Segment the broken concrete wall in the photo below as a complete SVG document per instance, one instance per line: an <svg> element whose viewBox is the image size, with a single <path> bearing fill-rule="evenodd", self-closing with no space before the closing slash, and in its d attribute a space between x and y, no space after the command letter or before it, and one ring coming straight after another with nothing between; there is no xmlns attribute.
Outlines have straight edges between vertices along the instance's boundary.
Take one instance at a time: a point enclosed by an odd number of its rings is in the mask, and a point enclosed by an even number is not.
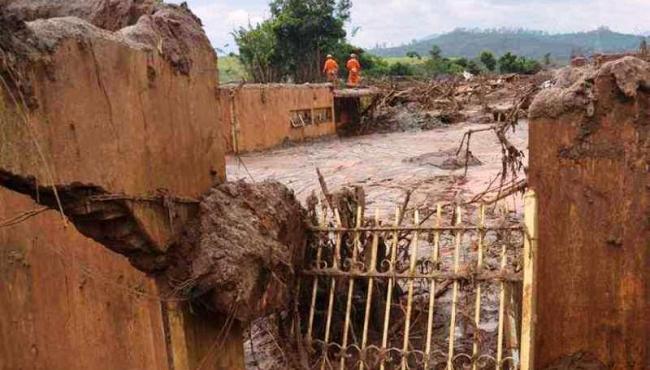
<svg viewBox="0 0 650 370"><path fill-rule="evenodd" d="M300 85L280 84L223 86L219 90L219 104L221 112L222 136L228 152L245 152L271 148L286 142L301 142L309 139L336 134L336 128L334 123L333 96L330 84ZM299 115L304 115L301 122ZM293 118L294 126L290 123Z"/></svg>
<svg viewBox="0 0 650 370"><path fill-rule="evenodd" d="M114 18L95 18L92 11L50 12L39 7L53 5L79 7L118 4L108 0L89 2L5 2L0 16L0 167L3 171L3 188L0 203L0 220L4 221L41 206L15 191L42 189L54 184L73 184L71 194L80 188L109 198L88 203L88 222L118 220L109 228L119 242L108 246L126 256L162 256L197 205L174 201L180 198L197 198L225 178L224 151L218 120L216 57L198 21L187 9L154 1L120 2L150 6L142 13L127 12ZM71 223L64 229L61 217L49 210L0 229L0 244L2 273L0 319L0 368L53 368L194 369L212 352L212 358L203 364L204 369L235 369L244 367L241 329L236 321L222 331L226 318L216 315L204 317L191 313L186 302L162 302L156 297L168 295L158 282L139 273L125 258L81 234L99 239L91 230L75 229ZM26 194L42 203L47 195L36 190ZM35 19L43 16L77 15L77 17ZM147 298L132 297L133 290L143 293ZM218 349L212 345L217 337L222 338ZM26 12L19 4L36 7ZM134 257L129 261L144 270ZM76 261L65 256L80 255ZM113 19L108 26L101 19ZM161 202L146 200L155 196Z"/></svg>
<svg viewBox="0 0 650 370"><path fill-rule="evenodd" d="M58 212L48 211L18 225L0 228L0 369L97 369L106 367L128 369L167 369L167 356L160 302L146 297L159 295L154 281L132 267L126 259L80 235L73 227L64 228ZM2 189L0 193L0 219L5 220L24 210L39 208L30 198ZM115 289L116 284L133 289Z"/></svg>
<svg viewBox="0 0 650 370"><path fill-rule="evenodd" d="M16 225L0 227L0 369L169 369L172 362L175 369L196 369L207 353L214 353L203 369L243 369L243 350L240 324L234 321L230 331L225 334L222 347L217 351L211 348L217 335L222 332L225 319L222 315L199 315L190 313L188 302L160 301L170 296L160 289L157 281L132 267L127 259L83 236L71 225L65 227L58 212L49 210ZM0 188L0 221L12 218L19 212L43 208L28 197Z"/></svg>
<svg viewBox="0 0 650 370"><path fill-rule="evenodd" d="M555 368L647 369L650 364L650 72L650 64L632 56L602 65L600 69L576 70L562 86L542 91L535 100L530 110L530 185L539 195L539 239L538 243L535 365L536 369Z"/></svg>
<svg viewBox="0 0 650 370"><path fill-rule="evenodd" d="M47 49L31 51L26 69L19 65L6 73L5 80L19 80L19 84L30 88L5 91L5 98L0 110L1 130L0 167L10 172L33 177L38 184L75 183L98 186L111 193L141 196L162 191L181 197L198 197L212 185L225 179L224 150L220 137L216 99L216 57L201 28L189 30L174 26L185 41L175 43L193 47L183 56L188 61L180 67L174 63L175 58L162 48L152 48L121 34L140 35L155 31L150 24L177 25L179 16L185 23L196 21L191 16L181 17L186 10L175 10L175 17L167 16L168 9L163 9L118 32L108 32L77 18L55 18L29 22L26 37ZM169 222L161 222L147 210L134 205L133 210L141 228L157 248L164 249L170 238ZM30 110L15 106L14 101L34 101Z"/></svg>

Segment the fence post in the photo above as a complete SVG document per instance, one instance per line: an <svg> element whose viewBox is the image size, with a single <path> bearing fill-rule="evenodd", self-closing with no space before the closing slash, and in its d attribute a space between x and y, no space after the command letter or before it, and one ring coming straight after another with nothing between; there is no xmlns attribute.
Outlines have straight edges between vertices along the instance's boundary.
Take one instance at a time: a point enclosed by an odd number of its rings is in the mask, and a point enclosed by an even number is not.
<svg viewBox="0 0 650 370"><path fill-rule="evenodd" d="M187 340L185 328L185 321L183 309L183 304L180 302L161 302L163 313L163 317L167 330L168 342L167 340L168 354L171 357L170 362L175 370L190 370L189 356L187 344Z"/></svg>
<svg viewBox="0 0 650 370"><path fill-rule="evenodd" d="M524 271L522 308L522 327L521 350L521 370L534 370L534 346L535 336L536 306L535 297L536 299L536 268L535 264L537 255L537 228L538 218L537 195L533 190L529 190L524 197Z"/></svg>

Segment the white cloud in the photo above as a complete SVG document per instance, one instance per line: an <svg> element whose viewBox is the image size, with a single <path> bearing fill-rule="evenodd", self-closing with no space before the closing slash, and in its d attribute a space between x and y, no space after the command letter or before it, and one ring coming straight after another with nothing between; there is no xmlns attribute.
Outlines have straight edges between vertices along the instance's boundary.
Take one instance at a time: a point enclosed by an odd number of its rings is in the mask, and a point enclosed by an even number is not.
<svg viewBox="0 0 650 370"><path fill-rule="evenodd" d="M352 20L348 28L362 27L350 41L364 47L371 47L379 43L400 44L431 35L450 31L457 27L474 28L497 28L501 27L534 29L552 32L580 31L591 30L605 24L613 30L634 33L650 33L646 15L650 13L650 0L441 0L353 0ZM202 19L209 37L215 47L222 48L229 43L227 50L232 50L233 41L230 33L236 28L257 23L268 17L268 0L188 0L190 7ZM182 0L170 0L177 3Z"/></svg>
<svg viewBox="0 0 650 370"><path fill-rule="evenodd" d="M523 28L559 32L592 30L602 25L606 25L617 31L634 33L650 31L644 15L650 13L650 0L455 0L355 0L353 5L351 26L362 28L351 41L362 46L371 47L378 43L399 44L430 35L451 31L456 27L475 28Z"/></svg>
<svg viewBox="0 0 650 370"><path fill-rule="evenodd" d="M228 52L236 49L231 33L237 28L258 24L268 17L268 5L260 6L256 6L240 7L237 1L217 1L219 2L196 0L194 1L188 1L191 9L202 21L205 30L212 43L213 47ZM168 2L180 2L180 0L174 0Z"/></svg>

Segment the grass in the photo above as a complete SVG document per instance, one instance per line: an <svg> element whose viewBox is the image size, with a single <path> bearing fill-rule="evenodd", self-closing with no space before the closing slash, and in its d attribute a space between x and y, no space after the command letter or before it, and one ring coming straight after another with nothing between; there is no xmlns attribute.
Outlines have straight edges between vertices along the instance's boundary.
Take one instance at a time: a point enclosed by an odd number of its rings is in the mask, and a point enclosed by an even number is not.
<svg viewBox="0 0 650 370"><path fill-rule="evenodd" d="M410 65L414 65L423 64L425 60L424 58L420 59L407 57L383 57L385 58L381 58L386 61L389 65L394 65L392 64L400 63Z"/></svg>
<svg viewBox="0 0 650 370"><path fill-rule="evenodd" d="M241 63L237 57L227 56L219 57L218 61L219 77L219 82L222 84L230 82L239 82L244 79L248 79L247 74Z"/></svg>

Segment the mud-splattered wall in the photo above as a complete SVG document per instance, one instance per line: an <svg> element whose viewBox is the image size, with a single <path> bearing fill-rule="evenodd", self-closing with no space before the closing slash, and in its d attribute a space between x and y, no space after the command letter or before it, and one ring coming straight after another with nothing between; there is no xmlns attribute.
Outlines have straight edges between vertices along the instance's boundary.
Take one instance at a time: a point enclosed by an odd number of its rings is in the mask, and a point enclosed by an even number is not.
<svg viewBox="0 0 650 370"><path fill-rule="evenodd" d="M104 30L78 18L40 19L24 23L0 17L0 35L8 28L10 39L0 37L4 54L14 52L21 58L8 58L5 62L19 61L15 65L0 63L3 80L0 91L0 168L39 185L82 184L101 187L111 194L134 199L160 194L195 198L225 179L224 152L218 120L216 57L196 18L187 9L149 2L155 9L116 33ZM71 223L65 227L57 211L28 213L41 207L32 198L39 199L39 194L22 195L3 188L0 192L0 369L197 369L243 369L242 334L238 322L226 324L221 316L199 316L184 303L161 302L160 283L138 271L126 258L83 236ZM166 212L135 200L129 205L135 224L114 223L110 233L129 235L135 226L146 245L164 251L184 222L183 213L168 207ZM146 37L158 27L183 40L157 38L158 48L146 45ZM21 55L21 42L33 49ZM123 254L146 252L142 250L122 251ZM87 7L90 2L74 2Z"/></svg>
<svg viewBox="0 0 650 370"><path fill-rule="evenodd" d="M16 226L0 228L0 356L0 369L167 369L167 356L161 304L154 297L158 296L155 282L133 268L127 260L82 236L71 226L65 228L58 212L48 211ZM0 219L7 219L22 211L40 208L29 198L3 189L0 193Z"/></svg>
<svg viewBox="0 0 650 370"><path fill-rule="evenodd" d="M219 370L244 368L241 329L238 323L234 322L229 333L222 336L223 318L192 315L184 303L163 302L155 280L138 271L130 265L127 259L84 237L71 225L65 227L58 212L47 211L14 226L0 227L0 370L25 369L65 370L70 369L109 369L194 370L205 359L203 369ZM22 212L43 208L28 197L0 188L0 220L7 220ZM214 346L218 338L220 347Z"/></svg>
<svg viewBox="0 0 650 370"><path fill-rule="evenodd" d="M301 142L307 139L336 134L333 106L333 93L329 84L301 85L290 85L278 84L256 85L231 85L220 87L219 107L221 112L222 136L228 152L243 152L259 150L275 147L285 142Z"/></svg>
<svg viewBox="0 0 650 370"><path fill-rule="evenodd" d="M628 57L603 65L598 71L587 67L573 70L560 76L559 87L541 92L531 107L530 142L530 184L539 196L539 235L538 250L535 358L535 369L574 369L578 368L609 369L650 369L650 64L635 58Z"/></svg>

